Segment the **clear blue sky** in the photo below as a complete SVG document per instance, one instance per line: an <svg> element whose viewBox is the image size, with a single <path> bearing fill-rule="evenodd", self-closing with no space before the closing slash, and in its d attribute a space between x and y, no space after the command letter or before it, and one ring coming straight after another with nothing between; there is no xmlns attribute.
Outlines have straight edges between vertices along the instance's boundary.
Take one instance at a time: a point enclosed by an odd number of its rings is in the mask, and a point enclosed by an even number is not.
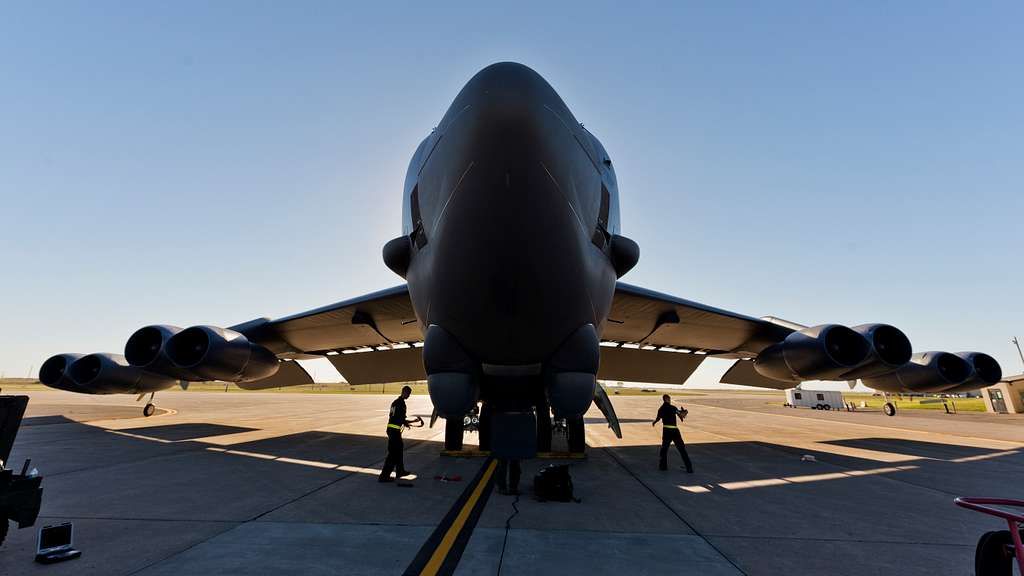
<svg viewBox="0 0 1024 576"><path fill-rule="evenodd" d="M805 323L887 321L904 329L917 349L980 350L992 353L1009 373L1022 371L1009 337L1024 334L1021 246L1024 180L1024 4L973 2L578 3L412 3L379 8L368 3L6 2L0 32L0 372L21 377L53 352L121 351L129 333L147 323L235 323L256 317L285 315L402 282L381 263L380 247L400 232L400 197L406 161L466 80L487 63L521 61L544 75L617 161L624 233L639 242L643 257L626 281L749 314L774 315ZM710 382L722 369L700 371L697 384Z"/></svg>

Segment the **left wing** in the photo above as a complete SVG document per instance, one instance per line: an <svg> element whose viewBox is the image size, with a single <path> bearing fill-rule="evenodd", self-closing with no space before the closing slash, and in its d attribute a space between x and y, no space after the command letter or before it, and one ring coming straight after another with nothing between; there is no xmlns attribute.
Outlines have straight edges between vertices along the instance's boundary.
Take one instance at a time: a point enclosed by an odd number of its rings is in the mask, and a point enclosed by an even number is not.
<svg viewBox="0 0 1024 576"><path fill-rule="evenodd" d="M601 371L598 378L630 381L683 384L707 356L739 359L756 357L765 348L786 338L798 325L772 319L758 319L639 287L619 282L616 288L608 321L602 336ZM754 377L743 383L756 385L754 378L763 379L762 385L778 386L777 382L753 373Z"/></svg>
<svg viewBox="0 0 1024 576"><path fill-rule="evenodd" d="M781 340L794 331L793 324L755 318L619 282L617 283L608 323L603 335L604 340L625 343L635 343L644 346L669 347L699 354L736 358L755 356L768 346Z"/></svg>
<svg viewBox="0 0 1024 576"><path fill-rule="evenodd" d="M420 348L422 337L406 284L275 320L261 318L230 327L284 359L303 359L326 357L350 384L357 384L425 380ZM248 386L264 386L262 380Z"/></svg>

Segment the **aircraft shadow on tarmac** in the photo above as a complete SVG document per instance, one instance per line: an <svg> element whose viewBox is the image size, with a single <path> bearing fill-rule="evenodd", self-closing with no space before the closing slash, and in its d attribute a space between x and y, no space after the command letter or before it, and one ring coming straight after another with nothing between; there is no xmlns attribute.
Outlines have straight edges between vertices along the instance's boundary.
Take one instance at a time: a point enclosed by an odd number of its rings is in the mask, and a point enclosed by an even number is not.
<svg viewBox="0 0 1024 576"><path fill-rule="evenodd" d="M839 439L821 442L825 444L886 452L892 452L915 456L922 458L945 459L954 459L975 457L1004 452L1000 450L954 444L950 444L893 438L878 437L872 438Z"/></svg>
<svg viewBox="0 0 1024 576"><path fill-rule="evenodd" d="M620 424L635 423L650 423L653 419L631 418L619 418L618 421ZM584 424L607 424L607 420L604 418L584 418Z"/></svg>
<svg viewBox="0 0 1024 576"><path fill-rule="evenodd" d="M677 469L680 463L673 447L669 473L657 471L658 445L612 445L588 449L589 459L572 463L574 483L585 507L604 510L599 514L575 514L560 520L564 529L591 529L642 533L660 521L666 527L658 530L678 530L676 515L696 529L719 535L745 533L786 534L797 538L881 539L890 542L926 542L971 546L990 521L952 507L952 496L966 494L1019 497L1024 487L1015 480L1024 474L1024 452L874 436L797 446L760 441L693 442L687 446L698 473L692 475ZM373 485L385 453L385 436L331 431L303 431L247 441L252 429L215 423L182 423L113 430L68 419L24 429L15 446L17 458L31 457L47 477L43 519L85 518L162 491L163 486L212 483L233 488L228 492L191 491L186 499L151 499L142 515L154 517L206 518L206 515L244 520L256 518L343 479ZM401 524L429 525L440 521L463 485L444 485L429 479L461 460L461 475L479 467L482 460L448 459L439 455L444 443L427 439L406 438L406 453L416 451L423 489L373 501L374 517L383 514ZM310 522L345 522L367 504L344 498L353 488L336 488L330 494L340 499L327 507L322 495L288 512ZM550 529L552 505L521 503L523 528ZM548 461L535 461L524 464L523 488L529 499L531 475ZM861 512L882 500L890 513L881 517ZM656 516L639 518L633 510L637 498ZM139 475L129 483L106 480L113 469L117 474ZM246 434L233 443L229 435Z"/></svg>
<svg viewBox="0 0 1024 576"><path fill-rule="evenodd" d="M896 479L902 476L927 474L953 478L991 478L993 483L1003 478L994 469L1024 474L1024 455L1018 451L892 438L868 437L819 442L817 449L754 441L688 443L688 451L700 473L693 480L723 484L758 480L769 477L808 476L807 482L813 482L814 473L825 471L814 464L841 468L851 481L881 474ZM58 462L70 452L87 455L96 463L128 463L162 456L170 452L200 450L222 454L226 457L249 457L258 468L266 471L266 463L275 461L290 467L306 465L328 472L333 468L350 474L353 468L379 464L383 460L386 440L383 436L325 431L306 431L232 443L226 437L211 442L212 437L259 431L253 428L207 423L184 423L110 430L57 416L44 416L46 424L70 424L82 430L61 436L75 439L68 443L32 442L33 433L26 433L15 446L16 454L21 453L44 466L48 460ZM593 455L611 451L623 466L645 473L654 469L657 459L658 445L610 446L587 449ZM422 445L440 453L443 442L406 437L406 450ZM867 457L828 451L829 446L867 451ZM996 495L1008 497L1020 496L1018 487L1004 484L1006 489ZM674 446L669 452L675 466L679 462ZM815 463L802 462L804 455L814 456ZM689 476L674 481L688 481ZM555 437L556 444L565 440Z"/></svg>
<svg viewBox="0 0 1024 576"><path fill-rule="evenodd" d="M247 432L252 432L258 430L253 428L204 423L184 423L168 425L121 429L120 432L138 434L148 437L171 441L177 441Z"/></svg>

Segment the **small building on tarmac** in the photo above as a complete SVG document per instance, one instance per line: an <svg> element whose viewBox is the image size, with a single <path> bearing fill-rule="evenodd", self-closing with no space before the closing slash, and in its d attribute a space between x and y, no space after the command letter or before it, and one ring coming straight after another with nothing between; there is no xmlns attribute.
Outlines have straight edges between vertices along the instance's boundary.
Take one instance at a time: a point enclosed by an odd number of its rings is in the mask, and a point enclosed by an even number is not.
<svg viewBox="0 0 1024 576"><path fill-rule="evenodd" d="M996 385L983 389L982 394L987 411L994 413L1024 413L1024 373L1012 376L1006 377Z"/></svg>

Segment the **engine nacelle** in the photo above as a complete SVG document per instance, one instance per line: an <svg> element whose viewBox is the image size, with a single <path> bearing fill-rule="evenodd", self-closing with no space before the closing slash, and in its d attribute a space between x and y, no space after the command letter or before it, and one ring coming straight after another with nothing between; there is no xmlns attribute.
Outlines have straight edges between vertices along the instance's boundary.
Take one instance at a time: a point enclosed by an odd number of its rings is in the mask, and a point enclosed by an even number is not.
<svg viewBox="0 0 1024 576"><path fill-rule="evenodd" d="M959 393L972 391L994 385L1002 379L1001 367L994 358L986 354L978 352L960 352L955 355L962 358L972 366L972 375L963 383L942 391L948 393Z"/></svg>
<svg viewBox="0 0 1024 576"><path fill-rule="evenodd" d="M935 393L944 391L962 384L972 375L973 368L969 362L959 356L946 352L933 351L914 354L907 364L888 374L862 379L863 383L870 388L886 392L904 392Z"/></svg>
<svg viewBox="0 0 1024 576"><path fill-rule="evenodd" d="M174 385L177 380L168 376L152 373L130 365L124 356L115 354L100 353L83 356L70 365L67 371L71 378L82 392L93 394L138 393L151 392L168 388Z"/></svg>
<svg viewBox="0 0 1024 576"><path fill-rule="evenodd" d="M82 354L70 353L65 353L52 356L41 365L38 376L41 383L49 387L61 390L76 392L85 392L85 390L81 389L68 374L68 367L83 356Z"/></svg>
<svg viewBox="0 0 1024 576"><path fill-rule="evenodd" d="M909 340L902 331L892 326L884 324L864 324L850 328L865 338L869 346L868 355L860 365L842 375L842 379L852 380L877 376L895 371L909 361L912 355L912 348Z"/></svg>
<svg viewBox="0 0 1024 576"><path fill-rule="evenodd" d="M862 364L868 356L870 345L862 335L842 325L827 324L802 329L789 334L783 341L768 347L759 354L754 364L755 370L764 377L787 382L798 382L808 380L827 380L840 379L843 374Z"/></svg>
<svg viewBox="0 0 1024 576"><path fill-rule="evenodd" d="M174 364L167 355L165 347L168 340L176 334L182 331L181 327L166 325L151 325L142 328L133 333L126 343L124 355L130 365L155 373L168 375L181 380L198 381L204 379L191 372Z"/></svg>
<svg viewBox="0 0 1024 576"><path fill-rule="evenodd" d="M193 326L177 333L169 338L164 346L164 352L176 367L187 371L202 379L217 380L232 382L244 382L258 380L274 375L280 366L276 355L262 346L252 343L242 334L236 331L213 326Z"/></svg>

